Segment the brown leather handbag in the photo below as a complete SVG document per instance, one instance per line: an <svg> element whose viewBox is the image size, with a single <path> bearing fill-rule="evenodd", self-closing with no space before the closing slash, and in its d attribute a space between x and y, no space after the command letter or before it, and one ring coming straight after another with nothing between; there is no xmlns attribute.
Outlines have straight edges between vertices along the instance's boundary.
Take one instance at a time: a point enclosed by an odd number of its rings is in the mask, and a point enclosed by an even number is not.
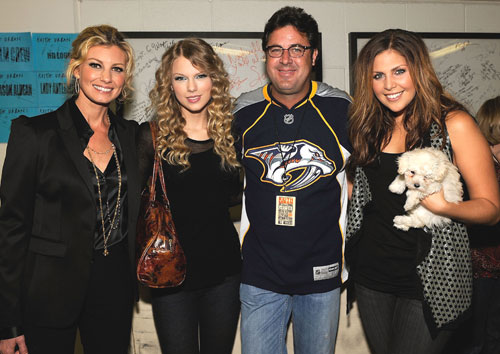
<svg viewBox="0 0 500 354"><path fill-rule="evenodd" d="M137 278L140 283L152 288L163 288L179 286L184 281L186 274L186 259L178 238L173 221L169 201L167 197L161 159L155 150L155 155L152 174L146 186L142 192L139 216L137 224ZM153 141L153 146L156 146L156 125L150 123ZM159 180L161 187L161 193L155 188Z"/></svg>

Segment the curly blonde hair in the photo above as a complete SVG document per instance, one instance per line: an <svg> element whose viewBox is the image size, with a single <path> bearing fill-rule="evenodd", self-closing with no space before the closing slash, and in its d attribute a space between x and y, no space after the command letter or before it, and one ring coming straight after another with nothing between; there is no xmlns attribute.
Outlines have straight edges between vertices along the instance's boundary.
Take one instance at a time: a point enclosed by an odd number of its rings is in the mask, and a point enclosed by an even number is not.
<svg viewBox="0 0 500 354"><path fill-rule="evenodd" d="M127 61L125 67L125 83L120 96L119 100L124 101L129 98L133 90L132 84L134 68L134 56L132 47L125 39L123 35L114 27L107 25L89 26L81 31L77 37L72 43L72 50L70 54L70 62L66 70L66 78L68 87L72 90L74 81L74 70L85 61L89 50L95 46L117 46L125 53Z"/></svg>
<svg viewBox="0 0 500 354"><path fill-rule="evenodd" d="M187 136L183 129L186 123L181 113L181 108L171 87L172 83L172 68L174 60L180 57L185 57L198 69L206 73L212 79L211 100L207 106L208 116L208 134L214 143L214 151L221 159L221 167L226 170L239 166L234 147L234 138L231 133L233 100L229 93L230 83L222 61L208 43L198 38L189 38L177 42L166 51L162 57L160 66L155 74L156 82L154 87L150 92L151 108L155 113L159 131L157 139L157 151L168 164L182 166L184 171L190 168L189 157L192 151L185 143Z"/></svg>

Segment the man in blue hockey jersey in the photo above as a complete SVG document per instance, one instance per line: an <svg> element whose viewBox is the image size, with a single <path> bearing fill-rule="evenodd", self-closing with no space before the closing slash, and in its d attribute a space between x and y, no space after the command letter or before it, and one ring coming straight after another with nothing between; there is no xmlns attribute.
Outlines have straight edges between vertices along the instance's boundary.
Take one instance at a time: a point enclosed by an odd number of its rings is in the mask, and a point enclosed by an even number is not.
<svg viewBox="0 0 500 354"><path fill-rule="evenodd" d="M266 24L262 44L266 57L266 70L271 84L240 96L235 109L236 146L245 170L245 188L240 238L242 243L243 267L240 294L242 309L241 333L243 354L272 354L285 352L287 324L292 318L295 353L306 354L330 354L334 352L339 316L340 287L346 276L343 264L344 230L347 202L347 183L344 168L351 149L347 134L347 112L350 100L347 94L323 83L311 81L310 75L318 57L319 32L317 24L313 17L296 7L284 7L276 12Z"/></svg>

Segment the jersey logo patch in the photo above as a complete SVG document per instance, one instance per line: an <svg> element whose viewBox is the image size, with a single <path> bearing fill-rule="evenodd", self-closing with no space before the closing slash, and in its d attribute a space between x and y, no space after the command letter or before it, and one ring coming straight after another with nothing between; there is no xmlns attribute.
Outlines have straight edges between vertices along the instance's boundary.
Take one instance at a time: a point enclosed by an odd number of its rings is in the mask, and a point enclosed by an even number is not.
<svg viewBox="0 0 500 354"><path fill-rule="evenodd" d="M270 183L278 186L282 186L280 192L290 192L304 188L314 183L320 178L332 175L335 170L335 163L326 156L324 150L312 143L305 140L299 140L294 143L293 142L275 143L271 145L249 149L245 154L245 157L254 158L262 164L264 169L261 179L262 182Z"/></svg>

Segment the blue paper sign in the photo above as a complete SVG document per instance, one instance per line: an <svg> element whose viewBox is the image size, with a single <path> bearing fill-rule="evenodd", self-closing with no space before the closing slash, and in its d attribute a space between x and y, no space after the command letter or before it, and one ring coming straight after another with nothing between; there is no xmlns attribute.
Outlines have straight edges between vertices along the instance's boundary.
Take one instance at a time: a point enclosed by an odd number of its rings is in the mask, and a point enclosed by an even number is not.
<svg viewBox="0 0 500 354"><path fill-rule="evenodd" d="M77 34L69 33L0 33L0 142L7 142L9 134L11 120L21 115L33 116L43 114L54 110L63 104L68 97L66 83L65 72L69 59L72 41L76 38Z"/></svg>
<svg viewBox="0 0 500 354"><path fill-rule="evenodd" d="M4 108L0 107L0 143L7 143L10 131L11 120L23 115L30 117L38 115L39 108Z"/></svg>
<svg viewBox="0 0 500 354"><path fill-rule="evenodd" d="M0 108L17 107L38 107L38 97L39 91L36 82L36 72L0 72Z"/></svg>
<svg viewBox="0 0 500 354"><path fill-rule="evenodd" d="M0 33L0 71L33 71L33 61L31 39L31 34L27 31L22 33Z"/></svg>
<svg viewBox="0 0 500 354"><path fill-rule="evenodd" d="M58 72L37 72L37 82L38 90L39 94L38 101L39 106L53 106L57 107L63 104L68 97L67 92L66 79L64 73Z"/></svg>
<svg viewBox="0 0 500 354"><path fill-rule="evenodd" d="M35 71L51 71L64 72L68 64L72 41L76 38L77 34L68 33L64 34L48 33L33 33L32 37L33 43L33 47L34 65Z"/></svg>
<svg viewBox="0 0 500 354"><path fill-rule="evenodd" d="M36 115L40 115L45 114L56 110L61 106L48 106L46 107L39 107L37 110L37 111Z"/></svg>

